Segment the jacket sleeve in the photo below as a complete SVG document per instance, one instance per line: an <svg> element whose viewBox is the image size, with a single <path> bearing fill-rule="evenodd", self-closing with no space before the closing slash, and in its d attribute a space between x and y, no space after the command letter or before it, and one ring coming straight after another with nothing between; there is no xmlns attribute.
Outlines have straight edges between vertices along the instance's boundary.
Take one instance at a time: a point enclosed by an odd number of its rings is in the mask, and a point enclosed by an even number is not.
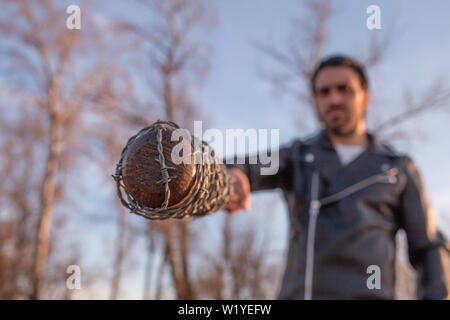
<svg viewBox="0 0 450 320"><path fill-rule="evenodd" d="M436 224L436 217L429 204L428 197L423 184L422 179L415 164L409 157L405 157L405 162L406 184L401 196L401 210L400 214L401 226L407 233L408 243L408 251L411 264L417 272L418 278L418 282L417 291L419 299L448 299L450 287L450 257L449 244L439 231Z"/></svg>
<svg viewBox="0 0 450 320"><path fill-rule="evenodd" d="M255 155L246 156L238 162L237 158L225 160L225 163L228 168L239 168L246 174L249 180L251 191L265 190L268 189L281 188L286 190L290 190L292 186L293 173L292 164L292 148L289 146L284 146L271 153L271 160L270 164L264 164L260 163L268 161L261 161L259 155L253 154ZM267 170L270 166L271 170Z"/></svg>

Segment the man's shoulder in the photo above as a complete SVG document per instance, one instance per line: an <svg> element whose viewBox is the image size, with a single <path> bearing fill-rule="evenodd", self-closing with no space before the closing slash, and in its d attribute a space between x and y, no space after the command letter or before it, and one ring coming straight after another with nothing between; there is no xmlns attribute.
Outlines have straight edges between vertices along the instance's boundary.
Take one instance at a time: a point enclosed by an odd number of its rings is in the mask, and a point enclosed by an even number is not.
<svg viewBox="0 0 450 320"><path fill-rule="evenodd" d="M287 147L293 149L293 148L304 147L311 147L320 142L320 133L314 133L308 135L304 137L299 137L292 139L290 143Z"/></svg>
<svg viewBox="0 0 450 320"><path fill-rule="evenodd" d="M317 135L309 135L311 136L303 137L297 137L293 138L287 143L280 146L280 149L293 149L300 146L308 145L313 144L313 143L312 139Z"/></svg>
<svg viewBox="0 0 450 320"><path fill-rule="evenodd" d="M384 140L378 139L374 140L374 150L378 153L391 159L395 165L399 168L401 168L407 172L411 173L418 172L417 165L413 158L409 153L399 150L391 144Z"/></svg>
<svg viewBox="0 0 450 320"><path fill-rule="evenodd" d="M304 155L311 151L311 147L313 147L317 142L320 134L312 134L305 137L299 137L291 139L289 143L280 146L280 156L287 159L296 160L303 158Z"/></svg>
<svg viewBox="0 0 450 320"><path fill-rule="evenodd" d="M384 155L388 157L393 158L400 160L404 160L411 159L411 157L405 152L399 150L390 143L385 140L378 137L374 135L371 135L373 146L374 151L380 154Z"/></svg>
<svg viewBox="0 0 450 320"><path fill-rule="evenodd" d="M381 140L380 139L377 146L375 146L378 150L380 152L385 154L390 157L395 158L402 158L408 156L407 154L399 150L391 144L385 141Z"/></svg>

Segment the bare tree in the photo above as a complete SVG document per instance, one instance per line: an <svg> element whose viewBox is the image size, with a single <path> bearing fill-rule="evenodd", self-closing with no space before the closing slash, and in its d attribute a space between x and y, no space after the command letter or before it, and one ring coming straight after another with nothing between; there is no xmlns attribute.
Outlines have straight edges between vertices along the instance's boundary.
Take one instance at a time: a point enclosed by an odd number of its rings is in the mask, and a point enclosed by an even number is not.
<svg viewBox="0 0 450 320"><path fill-rule="evenodd" d="M313 69L323 54L323 49L327 42L327 25L329 21L339 11L332 0L326 0L314 1L306 0L302 2L306 11L305 16L293 19L291 34L285 48L280 49L264 43L256 43L254 47L279 66L279 71L268 73L264 71L263 76L271 82L275 89L292 95L301 106L303 111L312 107L312 101L309 87ZM397 114L381 118L379 114L372 114L376 119L373 126L375 132L392 137L404 136L401 127L403 123L420 118L429 111L448 106L450 99L450 87L442 80L437 79L427 90L414 96L409 89L404 89L403 110ZM382 35L374 32L367 43L367 51L356 53L360 61L369 69L382 64L387 53L391 48L396 35L400 33L400 27L392 23ZM395 131L389 134L385 131Z"/></svg>
<svg viewBox="0 0 450 320"><path fill-rule="evenodd" d="M32 240L30 235L34 234L33 230L35 225L34 213L38 196L35 191L39 184L39 177L35 174L33 167L36 163L36 159L40 144L39 142L43 129L40 124L32 121L38 114L24 103L22 110L22 115L18 126L11 124L7 112L2 112L5 116L0 118L0 130L1 134L0 149L2 155L0 159L0 178L2 182L0 189L0 202L2 209L0 213L0 267L2 271L0 277L0 299L11 299L25 296L28 289L25 280L31 271L31 267ZM8 101L9 94L3 92L4 102ZM6 111L5 105L0 105L0 110Z"/></svg>
<svg viewBox="0 0 450 320"><path fill-rule="evenodd" d="M85 49L101 45L102 33L83 33L79 30L68 30L64 24L67 17L63 4L52 1L41 0L32 2L24 1L6 1L4 14L0 22L0 32L9 42L2 42L2 53L11 58L7 67L15 72L19 85L26 88L31 87L28 95L38 117L33 118L31 123L38 123L42 128L40 137L47 151L40 156L38 164L42 164L43 175L39 188L39 196L37 202L38 219L32 275L32 285L30 298L36 299L40 298L48 258L51 246L51 234L53 215L57 201L61 197L64 186L65 173L73 158L73 151L70 145L77 127L83 119L83 107L92 106L91 99L97 99L99 95L105 95L105 84L117 70L110 65L115 60L113 55L107 62L98 55L90 56ZM40 169L40 166L31 164L29 168ZM92 64L86 63L92 57Z"/></svg>
<svg viewBox="0 0 450 320"><path fill-rule="evenodd" d="M282 271L279 263L275 262L279 260L279 255L275 256L271 249L271 236L269 232L260 230L251 223L245 223L246 228L239 227L235 217L227 214L222 220L221 238L219 242L219 249L213 250L200 247L196 249L202 253L201 258L203 262L196 277L198 297L209 299L274 299L276 294L277 281ZM261 219L261 217L253 217L253 219Z"/></svg>
<svg viewBox="0 0 450 320"><path fill-rule="evenodd" d="M425 90L421 96L413 95L410 90L405 89L404 92L403 105L400 106L400 111L383 119L379 119L374 125L374 132L381 134L390 139L401 138L407 138L411 139L411 135L407 135L402 127L403 123L411 122L422 118L432 113L430 111L445 111L445 108L449 108L450 96L450 88L443 80L437 79Z"/></svg>
<svg viewBox="0 0 450 320"><path fill-rule="evenodd" d="M313 69L321 57L324 46L326 42L326 30L328 21L336 11L331 0L327 0L313 1L309 0L304 2L306 12L304 17L297 18L292 21L291 32L285 48L279 49L271 45L259 42L255 43L255 48L265 55L279 66L279 71L268 73L264 71L263 76L278 90L291 95L302 104L308 106L311 102L308 90L308 82L312 75Z"/></svg>
<svg viewBox="0 0 450 320"><path fill-rule="evenodd" d="M195 97L192 89L201 85L202 77L205 73L208 66L207 59L208 48L204 39L205 34L214 21L214 16L210 8L205 1L197 0L172 0L168 1L139 1L143 8L148 11L153 23L149 25L142 25L125 21L119 29L133 33L145 42L149 48L147 80L152 91L152 97L155 106L162 118L176 122L185 127L189 127L189 121L193 118L195 110ZM191 299L196 297L190 277L189 263L190 237L187 220L177 221L151 222L162 225L157 228L164 236L164 256L163 263L169 263L173 284L176 289L177 297L181 299ZM151 232L147 236L152 237Z"/></svg>

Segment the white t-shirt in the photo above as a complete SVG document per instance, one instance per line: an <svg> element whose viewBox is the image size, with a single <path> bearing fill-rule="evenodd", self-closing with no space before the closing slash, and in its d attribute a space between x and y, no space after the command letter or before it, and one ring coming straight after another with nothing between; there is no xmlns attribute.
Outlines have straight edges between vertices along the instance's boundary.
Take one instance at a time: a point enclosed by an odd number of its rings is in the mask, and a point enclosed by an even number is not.
<svg viewBox="0 0 450 320"><path fill-rule="evenodd" d="M366 148L366 146L359 146L349 145L339 144L335 144L334 147L338 155L342 165L344 166L351 162L352 161L362 153Z"/></svg>

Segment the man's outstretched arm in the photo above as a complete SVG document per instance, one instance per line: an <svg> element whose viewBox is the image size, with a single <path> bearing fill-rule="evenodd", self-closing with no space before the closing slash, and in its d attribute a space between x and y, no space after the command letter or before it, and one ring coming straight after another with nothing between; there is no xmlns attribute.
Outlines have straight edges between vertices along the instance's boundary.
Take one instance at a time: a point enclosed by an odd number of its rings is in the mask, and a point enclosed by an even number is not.
<svg viewBox="0 0 450 320"><path fill-rule="evenodd" d="M276 172L269 174L265 174L263 168L267 168L267 165L262 165L258 160L256 164L251 164L250 157L246 156L242 164L236 164L237 160L229 161L225 161L229 173L232 177L234 181L234 194L227 208L226 208L231 214L242 209L249 210L250 206L250 192L253 191L281 188L288 189L291 187L292 175L292 152L290 147L283 147L278 150L277 156L272 155L271 161L275 161L277 163L271 163L270 166L276 166Z"/></svg>
<svg viewBox="0 0 450 320"><path fill-rule="evenodd" d="M401 204L401 218L402 226L406 231L408 239L408 248L410 260L418 275L418 299L449 299L450 295L450 257L449 244L439 231L435 222L436 218L434 213L429 206L427 195L423 185L421 177L414 163L410 158L406 158L406 172L407 180L405 188L402 195Z"/></svg>

